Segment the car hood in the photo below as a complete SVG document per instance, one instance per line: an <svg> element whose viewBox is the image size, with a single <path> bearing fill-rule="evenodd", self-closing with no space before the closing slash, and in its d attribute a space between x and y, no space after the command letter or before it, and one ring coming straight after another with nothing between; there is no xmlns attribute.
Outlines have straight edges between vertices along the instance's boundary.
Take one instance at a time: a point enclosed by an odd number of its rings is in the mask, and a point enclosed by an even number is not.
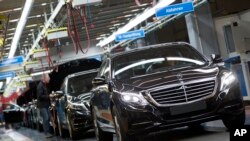
<svg viewBox="0 0 250 141"><path fill-rule="evenodd" d="M219 72L219 68L220 67L208 65L210 66L205 66L205 67L186 70L176 71L163 72L159 72L145 76L141 76L129 79L119 80L113 80L115 88L116 91L125 92L140 91L164 85L167 85L176 83L180 83L180 81L188 81L206 78L216 77Z"/></svg>

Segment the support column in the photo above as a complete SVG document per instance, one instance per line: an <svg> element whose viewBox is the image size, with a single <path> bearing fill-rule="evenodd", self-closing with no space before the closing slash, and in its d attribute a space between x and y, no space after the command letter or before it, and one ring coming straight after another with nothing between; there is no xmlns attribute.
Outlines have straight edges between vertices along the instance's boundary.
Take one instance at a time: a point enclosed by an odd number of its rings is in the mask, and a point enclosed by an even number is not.
<svg viewBox="0 0 250 141"><path fill-rule="evenodd" d="M193 46L200 52L206 56L208 58L210 58L210 55L214 53L216 54L220 54L219 49L218 42L216 34L213 20L209 3L207 2L200 6L201 7L196 8L194 13L186 15L185 17L190 43ZM191 1L193 0L183 0L183 2L186 2Z"/></svg>

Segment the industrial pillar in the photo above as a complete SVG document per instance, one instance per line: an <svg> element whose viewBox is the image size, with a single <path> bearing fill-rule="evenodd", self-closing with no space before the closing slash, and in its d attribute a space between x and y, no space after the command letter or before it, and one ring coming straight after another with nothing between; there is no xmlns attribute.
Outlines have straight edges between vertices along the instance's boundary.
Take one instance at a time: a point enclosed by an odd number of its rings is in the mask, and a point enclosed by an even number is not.
<svg viewBox="0 0 250 141"><path fill-rule="evenodd" d="M207 2L200 6L201 7L196 8L194 13L188 14L185 16L188 33L190 42L190 44L196 48L197 50L203 54L208 58L210 58L210 55L214 53L216 54L220 54L218 42L216 34L213 20L209 3ZM183 2L186 2L191 1L193 0L183 0Z"/></svg>

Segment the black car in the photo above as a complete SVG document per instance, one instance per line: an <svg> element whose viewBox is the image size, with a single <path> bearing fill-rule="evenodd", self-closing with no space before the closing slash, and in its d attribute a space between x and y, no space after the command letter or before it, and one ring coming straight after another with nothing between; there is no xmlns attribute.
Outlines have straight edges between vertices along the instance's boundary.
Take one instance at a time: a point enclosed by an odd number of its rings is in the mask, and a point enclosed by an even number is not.
<svg viewBox="0 0 250 141"><path fill-rule="evenodd" d="M220 119L222 119L226 127L230 128L239 125L243 125L245 121L245 112L241 93L238 81L232 72L224 68L221 64L219 58L215 56L212 57L212 61L209 61L191 46L186 43L167 43L140 48L121 53L110 55L103 63L97 76L92 82L94 86L92 90L91 101L91 106L97 140L102 141L108 141L113 139L112 133L116 133L119 141L133 141L138 139L138 135L142 135L147 133L154 132L164 129L176 127L198 125L204 122Z"/></svg>
<svg viewBox="0 0 250 141"><path fill-rule="evenodd" d="M65 78L61 88L61 91L58 91L57 94L63 94L58 100L56 107L58 124L59 132L60 136L64 135L63 131L65 131L62 129L68 129L70 134L70 138L75 139L80 132L83 132L91 128L93 128L92 118L91 118L89 102L90 98L90 91L92 88L92 81L97 75L97 71L95 68L94 70L90 70L72 74L68 76Z"/></svg>
<svg viewBox="0 0 250 141"><path fill-rule="evenodd" d="M9 124L22 123L23 121L26 110L23 108L13 103L7 103L9 104L5 104L3 105L4 109L3 111L6 127L7 128L9 127L7 127Z"/></svg>

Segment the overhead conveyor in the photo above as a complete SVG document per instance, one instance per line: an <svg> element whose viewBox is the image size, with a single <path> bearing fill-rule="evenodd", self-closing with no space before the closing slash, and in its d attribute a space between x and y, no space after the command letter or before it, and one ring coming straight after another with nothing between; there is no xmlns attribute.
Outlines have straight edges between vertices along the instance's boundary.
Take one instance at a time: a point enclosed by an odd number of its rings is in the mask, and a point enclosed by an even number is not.
<svg viewBox="0 0 250 141"><path fill-rule="evenodd" d="M188 14L189 13L180 13L182 14L172 15L168 16L157 19L156 21L148 24L145 27L141 27L141 29L144 29L146 35L147 34L148 34L152 32L153 31L154 31L160 27L161 27L175 20L176 19L180 18ZM132 42L136 40L136 39L129 40L120 42L112 45L111 46L107 45L115 40L104 42L107 40L113 38L113 36L111 36L109 37L102 42L99 43L100 46L109 46L109 50L115 49L115 48L119 46L123 46L127 45ZM195 9L204 4L207 3L207 0L195 0L194 3L194 7ZM114 35L116 34L115 32Z"/></svg>

